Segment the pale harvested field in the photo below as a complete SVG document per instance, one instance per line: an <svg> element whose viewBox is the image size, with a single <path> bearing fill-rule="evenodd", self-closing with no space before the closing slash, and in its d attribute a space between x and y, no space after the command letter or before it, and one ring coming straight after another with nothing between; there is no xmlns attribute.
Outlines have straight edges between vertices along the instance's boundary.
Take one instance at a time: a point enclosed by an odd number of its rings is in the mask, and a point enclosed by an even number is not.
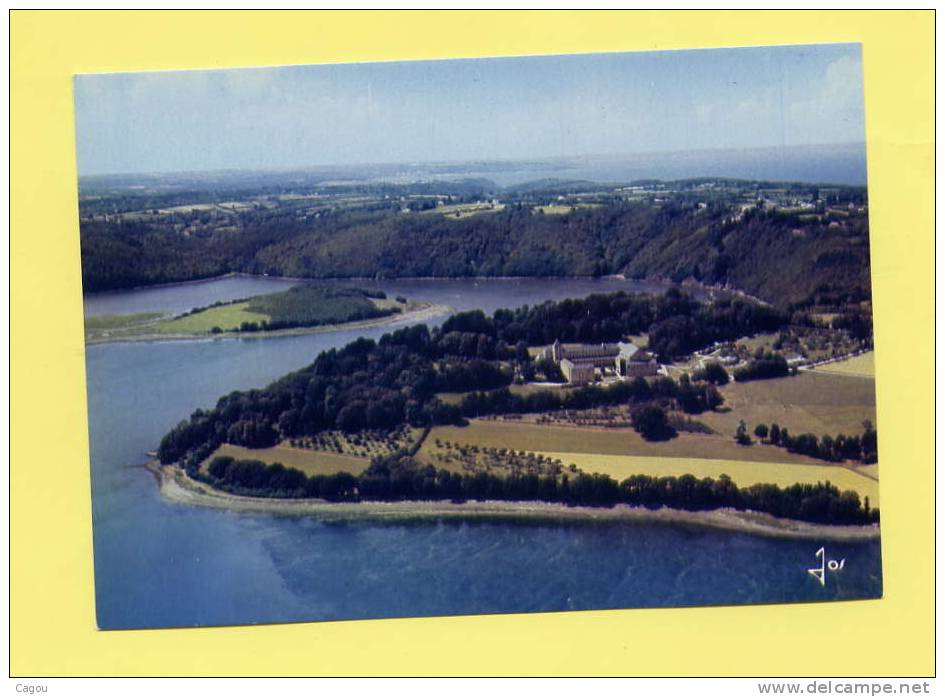
<svg viewBox="0 0 945 697"><path fill-rule="evenodd" d="M533 210L536 212L540 212L547 215L563 215L571 212L576 209L570 205L547 205L543 206L536 206Z"/></svg>
<svg viewBox="0 0 945 697"><path fill-rule="evenodd" d="M699 478L709 477L716 478L726 473L739 487L746 487L758 483L772 483L782 487L797 483L814 483L828 481L843 490L854 490L862 497L869 496L871 506L879 506L879 483L874 480L840 466L830 465L786 464L780 463L684 458L624 456L566 452L543 451L539 454L554 459L559 459L566 465L572 463L585 472L607 474L619 481L635 474L654 476L678 476L689 473Z"/></svg>
<svg viewBox="0 0 945 697"><path fill-rule="evenodd" d="M387 298L383 299L379 298L369 298L370 302L380 309L385 310L394 308L398 308L403 311L410 309L409 304L400 303L395 298Z"/></svg>
<svg viewBox="0 0 945 697"><path fill-rule="evenodd" d="M813 369L817 373L823 373L868 378L872 378L875 376L874 353L870 351L845 360L831 363Z"/></svg>
<svg viewBox="0 0 945 697"><path fill-rule="evenodd" d="M299 448L295 448L280 444L266 449L252 449L230 444L223 444L206 460L202 467L218 455L224 455L243 460L258 460L266 464L280 463L287 467L296 468L308 475L330 475L339 472L346 472L357 475L364 471L369 464L368 458L364 458Z"/></svg>
<svg viewBox="0 0 945 697"><path fill-rule="evenodd" d="M552 204L541 206L536 206L532 209L535 213L541 211L545 215L564 215L579 209L588 209L600 207L600 204L592 203L575 203L566 205Z"/></svg>
<svg viewBox="0 0 945 697"><path fill-rule="evenodd" d="M450 219L461 219L470 217L478 214L497 213L504 209L504 204L498 204L496 205L484 203L478 204L466 204L444 205L430 211L441 214Z"/></svg>
<svg viewBox="0 0 945 697"><path fill-rule="evenodd" d="M719 388L725 399L724 411L700 414L696 417L724 436L732 437L741 419L745 420L751 433L758 423L775 423L788 428L791 434L812 433L816 435L859 434L863 432L862 421L869 420L876 425L875 391L874 380L802 370L797 376L740 383L733 382Z"/></svg>
<svg viewBox="0 0 945 697"><path fill-rule="evenodd" d="M714 459L755 462L790 463L818 465L821 461L788 452L781 448L757 443L749 447L737 445L732 436L681 433L673 440L662 442L648 442L630 428L610 429L598 429L473 419L466 427L446 426L433 428L422 449L427 450L438 439L452 443L539 452L581 453L609 455L629 455L651 457Z"/></svg>

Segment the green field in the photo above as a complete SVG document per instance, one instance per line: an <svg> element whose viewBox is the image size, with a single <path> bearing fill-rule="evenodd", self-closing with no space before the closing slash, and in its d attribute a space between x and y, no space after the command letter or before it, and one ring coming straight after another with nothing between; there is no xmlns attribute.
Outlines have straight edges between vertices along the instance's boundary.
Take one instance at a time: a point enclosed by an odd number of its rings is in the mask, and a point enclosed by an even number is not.
<svg viewBox="0 0 945 697"><path fill-rule="evenodd" d="M247 311L248 302L239 302L209 308L189 315L163 319L161 313L144 313L132 315L116 315L86 318L86 341L150 336L203 335L209 334L214 327L219 327L223 331L237 330L242 322L258 322L268 320L268 316Z"/></svg>
<svg viewBox="0 0 945 697"><path fill-rule="evenodd" d="M249 302L245 301L210 308L182 317L162 321L148 327L145 333L174 335L185 334L208 334L214 326L224 331L236 330L242 322L259 322L268 321L269 317L263 314L247 311Z"/></svg>
<svg viewBox="0 0 945 697"><path fill-rule="evenodd" d="M252 449L230 444L223 444L200 466L203 467L218 455L230 456L238 460L258 460L266 464L280 463L287 467L296 468L310 476L319 474L330 475L339 472L346 472L358 475L370 464L367 458L295 448L282 444L263 449Z"/></svg>
<svg viewBox="0 0 945 697"><path fill-rule="evenodd" d="M86 341L156 336L203 336L221 332L240 331L245 322L259 327L268 324L273 329L330 325L381 317L404 311L412 306L408 303L400 303L393 299L368 297L360 289L317 285L301 285L282 292L258 296L244 300L204 308L185 315L164 318L160 313L147 313L91 317L86 319Z"/></svg>
<svg viewBox="0 0 945 697"><path fill-rule="evenodd" d="M856 377L871 378L875 377L874 353L871 351L840 361L830 363L813 369L818 373L824 373Z"/></svg>
<svg viewBox="0 0 945 697"><path fill-rule="evenodd" d="M274 325L315 326L341 323L379 317L399 310L401 305L386 298L371 298L362 289L319 284L303 284L282 292L257 296L249 299L246 311L265 315L269 323Z"/></svg>

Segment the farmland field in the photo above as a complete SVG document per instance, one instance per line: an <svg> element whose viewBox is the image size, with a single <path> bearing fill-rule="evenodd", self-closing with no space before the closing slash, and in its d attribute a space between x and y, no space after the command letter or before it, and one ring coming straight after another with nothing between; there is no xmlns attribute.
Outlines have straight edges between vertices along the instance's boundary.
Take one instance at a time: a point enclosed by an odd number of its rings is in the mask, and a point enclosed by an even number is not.
<svg viewBox="0 0 945 697"><path fill-rule="evenodd" d="M743 418L751 431L759 423L775 423L788 428L792 434L811 433L816 435L845 433L849 435L860 434L863 429L862 422L867 419L876 424L875 392L873 380L825 373L818 371L801 371L797 376L740 383L734 382L719 388L725 399L724 411L702 413L698 418L720 434L731 437Z"/></svg>
<svg viewBox="0 0 945 697"><path fill-rule="evenodd" d="M874 353L871 351L844 360L831 363L815 368L816 373L826 373L847 376L872 378L875 376L874 357Z"/></svg>
<svg viewBox="0 0 945 697"><path fill-rule="evenodd" d="M504 209L504 205L500 204L494 205L490 203L478 203L474 204L460 204L440 206L432 211L443 215L450 219L464 219L479 214L495 213Z"/></svg>
<svg viewBox="0 0 945 697"><path fill-rule="evenodd" d="M587 203L575 203L566 205L552 204L533 207L535 212L540 212L547 215L564 215L576 210L581 209L599 208L601 204Z"/></svg>
<svg viewBox="0 0 945 697"><path fill-rule="evenodd" d="M772 483L782 487L797 483L814 483L828 481L844 490L854 490L862 497L869 495L871 506L879 506L879 485L877 481L838 465L791 464L710 459L672 458L628 456L543 451L539 453L550 459L559 459L566 465L572 463L585 472L607 474L619 481L635 474L654 476L677 476L690 473L698 478L710 477L717 478L722 474L727 474L739 487L745 487L758 483Z"/></svg>
<svg viewBox="0 0 945 697"><path fill-rule="evenodd" d="M263 322L269 319L267 315L248 311L249 301L212 307L193 314L164 321L148 326L146 333L161 334L208 334L214 326L226 331L237 329L242 322Z"/></svg>
<svg viewBox="0 0 945 697"><path fill-rule="evenodd" d="M266 464L280 463L287 467L297 468L309 476L318 474L329 475L339 472L346 472L358 475L369 465L369 460L365 458L292 447L281 444L269 448L259 449L252 449L230 444L223 444L206 460L205 464L220 455L233 457L238 460L258 460Z"/></svg>
<svg viewBox="0 0 945 697"><path fill-rule="evenodd" d="M756 444L749 447L737 445L732 437L682 433L672 440L664 442L648 442L630 428L602 429L538 425L533 423L496 421L473 419L466 427L444 426L433 428L420 452L426 452L437 439L454 443L538 452L583 453L610 455L629 455L649 457L704 458L754 462L788 463L822 465L820 461L768 445Z"/></svg>
<svg viewBox="0 0 945 697"><path fill-rule="evenodd" d="M656 476L677 476L688 473L701 478L727 474L741 487L756 483L772 483L783 486L795 483L814 483L828 480L844 490L851 489L870 498L872 505L878 505L879 499L876 467L849 468L790 453L783 449L757 443L749 447L739 446L732 438L684 433L671 441L656 443L647 442L631 429L589 429L482 420L472 420L467 427L434 427L419 453L421 461L438 466L444 451L437 443L450 443L454 453L460 448L506 448L545 457L545 461L560 461L566 474L571 464L588 473L605 473L620 481L633 474Z"/></svg>
<svg viewBox="0 0 945 697"><path fill-rule="evenodd" d="M571 212L575 208L570 205L545 205L535 207L534 211L549 215L563 215Z"/></svg>

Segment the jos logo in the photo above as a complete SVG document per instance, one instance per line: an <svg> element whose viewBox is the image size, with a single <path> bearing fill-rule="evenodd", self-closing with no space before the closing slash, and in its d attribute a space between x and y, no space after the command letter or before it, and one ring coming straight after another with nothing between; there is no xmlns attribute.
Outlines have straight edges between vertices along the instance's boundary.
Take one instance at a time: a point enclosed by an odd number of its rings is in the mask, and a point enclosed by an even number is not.
<svg viewBox="0 0 945 697"><path fill-rule="evenodd" d="M827 559L827 555L823 546L816 552L815 556L820 558L820 566L808 569L808 573L815 577L822 586L826 586L826 572L839 572L844 568L845 562L845 558L839 560L833 559Z"/></svg>

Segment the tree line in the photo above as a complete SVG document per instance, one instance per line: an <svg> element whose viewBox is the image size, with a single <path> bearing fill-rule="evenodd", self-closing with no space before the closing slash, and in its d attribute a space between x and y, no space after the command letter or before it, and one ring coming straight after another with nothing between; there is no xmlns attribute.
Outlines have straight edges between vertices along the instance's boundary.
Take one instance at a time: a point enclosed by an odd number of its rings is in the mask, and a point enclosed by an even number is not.
<svg viewBox="0 0 945 697"><path fill-rule="evenodd" d="M786 428L773 423L770 427L766 424L757 424L753 433L763 442L784 448L791 452L831 462L855 461L864 464L872 464L876 462L878 453L877 432L869 420L863 422L863 434L849 436L841 433L834 436L826 434L819 438L811 432L792 436ZM736 433L736 441L744 445L750 445L751 441L747 434L747 429L742 421Z"/></svg>
<svg viewBox="0 0 945 697"><path fill-rule="evenodd" d="M741 489L727 476L699 479L692 475L657 477L634 475L619 482L608 475L579 473L559 476L519 475L499 476L484 472L465 474L419 465L403 453L375 460L365 472L359 475L341 472L331 475L307 476L301 471L278 464L267 465L256 460L238 460L225 456L215 457L205 472L191 474L215 487L237 494L281 498L314 498L332 501L375 501L436 500L458 502L474 500L541 501L573 505L611 507L618 504L699 511L726 508L764 512L780 517L831 525L862 525L879 522L879 510L870 507L868 498L862 503L855 491L842 491L828 482L813 484L796 484L782 488L772 484L758 484Z"/></svg>
<svg viewBox="0 0 945 697"><path fill-rule="evenodd" d="M662 294L635 294L622 291L608 294L594 294L582 299L570 299L514 309L499 309L489 318L481 311L469 311L452 316L442 325L443 331L487 335L504 347L550 344L555 341L592 343L615 342L627 334L648 333L649 349L665 363L717 341L732 340L743 336L775 331L788 325L791 317L777 308L740 297L723 297L704 303L677 288L671 288Z"/></svg>

